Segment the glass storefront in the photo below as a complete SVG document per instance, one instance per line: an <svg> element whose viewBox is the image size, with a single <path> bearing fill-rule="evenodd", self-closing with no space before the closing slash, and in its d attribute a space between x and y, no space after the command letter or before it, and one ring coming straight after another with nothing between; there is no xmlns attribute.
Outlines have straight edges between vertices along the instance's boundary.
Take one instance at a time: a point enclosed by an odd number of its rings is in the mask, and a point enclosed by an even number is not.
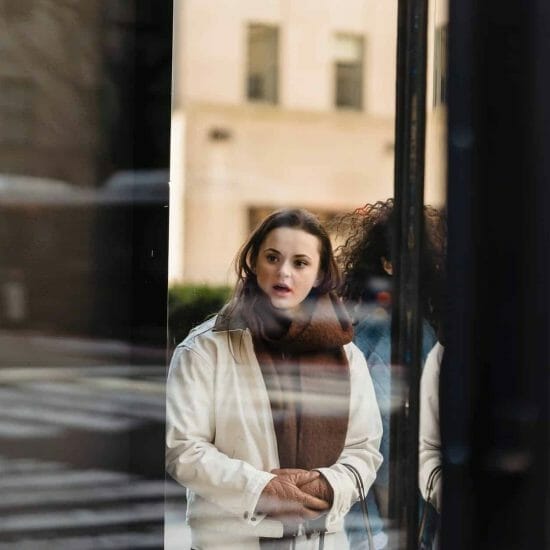
<svg viewBox="0 0 550 550"><path fill-rule="evenodd" d="M170 2L97 1L77 2L3 0L0 4L0 110L2 122L0 129L0 485L2 489L0 546L16 548L162 548L165 488L163 455L169 151L172 39L172 8Z"/></svg>
<svg viewBox="0 0 550 550"><path fill-rule="evenodd" d="M545 203L548 77L540 61L550 18L534 0L521 11L509 1L491 11L475 7L473 1L262 0L108 0L0 0L0 539L0 548L135 549L273 548L377 549L544 548L549 536L543 526L548 512L547 229ZM282 209L307 209L326 228L342 283L330 286L331 265L320 235L287 221L262 237L234 272L237 253L262 221ZM298 522L275 507L261 489L274 476L298 499L306 499ZM329 300L342 328L306 349L296 330L319 326L317 313ZM350 501L358 494L354 470L365 483L365 508ZM237 318L247 328L233 346L231 323ZM230 301L227 327L215 316ZM294 282L306 292L294 305ZM193 342L179 345L198 325ZM309 268L319 260L320 269L308 279Z"/></svg>

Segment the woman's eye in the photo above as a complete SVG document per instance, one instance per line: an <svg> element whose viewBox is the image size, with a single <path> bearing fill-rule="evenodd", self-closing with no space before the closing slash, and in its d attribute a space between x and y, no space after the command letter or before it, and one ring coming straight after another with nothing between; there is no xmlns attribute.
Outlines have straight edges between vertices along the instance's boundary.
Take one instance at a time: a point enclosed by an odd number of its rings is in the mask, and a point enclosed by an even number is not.
<svg viewBox="0 0 550 550"><path fill-rule="evenodd" d="M266 256L267 261L271 263L275 263L277 260L278 259L276 255L270 255Z"/></svg>
<svg viewBox="0 0 550 550"><path fill-rule="evenodd" d="M296 267L306 267L308 264L308 262L304 260L297 260L295 263Z"/></svg>

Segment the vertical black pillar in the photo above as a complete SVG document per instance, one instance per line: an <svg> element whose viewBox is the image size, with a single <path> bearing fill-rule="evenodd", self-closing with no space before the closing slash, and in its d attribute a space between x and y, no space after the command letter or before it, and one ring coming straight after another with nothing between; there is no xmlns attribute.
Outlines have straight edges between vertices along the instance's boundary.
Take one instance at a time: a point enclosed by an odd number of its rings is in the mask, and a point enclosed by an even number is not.
<svg viewBox="0 0 550 550"><path fill-rule="evenodd" d="M470 459L473 415L472 407L475 376L474 370L475 306L477 302L475 272L476 268L474 215L479 156L476 152L476 121L478 105L473 95L478 51L478 18L475 0L450 2L449 38L449 78L448 99L449 103L448 154L448 248L447 277L448 315L446 327L446 351L440 375L440 424L443 448L443 488L444 512L442 518L442 548L473 548L473 517L478 513L474 507Z"/></svg>
<svg viewBox="0 0 550 550"><path fill-rule="evenodd" d="M531 134L526 148L530 154L529 165L532 171L533 191L530 198L534 223L530 225L532 244L529 251L532 255L527 259L531 267L527 288L531 290L524 312L529 324L527 348L529 352L527 373L529 393L533 402L531 419L533 423L532 462L528 477L529 490L524 492L524 497L518 504L522 512L523 543L529 547L550 548L550 454L550 229L550 154L550 72L547 64L550 57L550 5L543 0L534 0L532 4L530 24L528 31L530 38L529 57L533 80L527 100L528 111L527 116Z"/></svg>
<svg viewBox="0 0 550 550"><path fill-rule="evenodd" d="M550 164L547 153L550 148L550 79L547 65L550 49L550 10L544 2L489 1L481 4L464 0L453 0L450 12L449 172L449 285L450 307L445 358L441 374L441 415L444 475L443 521L443 549L497 548L548 548L549 431L548 426L549 369L550 244L548 214Z"/></svg>
<svg viewBox="0 0 550 550"><path fill-rule="evenodd" d="M400 0L398 7L398 24L396 102L395 209L396 236L393 253L395 278L392 320L392 406L398 405L392 412L390 428L391 453L390 474L390 505L389 514L394 528L390 548L416 548L418 516L418 448L420 359L421 341L421 321L419 291L420 260L422 243L425 145L426 53L427 2L423 0Z"/></svg>
<svg viewBox="0 0 550 550"><path fill-rule="evenodd" d="M104 76L102 100L105 107L104 122L104 153L99 166L104 177L123 175L128 186L123 200L116 199L103 209L99 218L96 242L98 290L96 303L98 332L110 337L121 337L134 343L164 348L166 340L168 240L168 179L170 140L173 1L129 0L104 3ZM110 239L111 247L105 247L104 239Z"/></svg>

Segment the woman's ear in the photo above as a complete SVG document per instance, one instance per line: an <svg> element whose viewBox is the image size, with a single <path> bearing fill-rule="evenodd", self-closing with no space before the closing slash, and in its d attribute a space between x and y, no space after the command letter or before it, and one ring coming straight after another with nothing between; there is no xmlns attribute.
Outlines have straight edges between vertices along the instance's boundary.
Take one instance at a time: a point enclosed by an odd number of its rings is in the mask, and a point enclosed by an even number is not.
<svg viewBox="0 0 550 550"><path fill-rule="evenodd" d="M381 257L381 260L382 266L384 270L388 275L392 276L393 274L393 267L392 262L385 257Z"/></svg>

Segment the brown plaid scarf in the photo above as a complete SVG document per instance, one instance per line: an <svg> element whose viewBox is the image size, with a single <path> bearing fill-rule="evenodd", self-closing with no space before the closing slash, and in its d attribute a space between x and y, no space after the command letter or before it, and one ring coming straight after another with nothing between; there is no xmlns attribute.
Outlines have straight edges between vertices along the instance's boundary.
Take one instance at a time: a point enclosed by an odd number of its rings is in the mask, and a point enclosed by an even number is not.
<svg viewBox="0 0 550 550"><path fill-rule="evenodd" d="M343 306L334 296L325 295L305 305L301 313L290 322L282 319L272 307L264 301L258 303L254 309L260 324L252 328L254 346L270 398L281 468L300 468L309 470L334 464L343 450L348 424L350 387L349 380L349 365L342 345L351 341L353 333L351 322Z"/></svg>

